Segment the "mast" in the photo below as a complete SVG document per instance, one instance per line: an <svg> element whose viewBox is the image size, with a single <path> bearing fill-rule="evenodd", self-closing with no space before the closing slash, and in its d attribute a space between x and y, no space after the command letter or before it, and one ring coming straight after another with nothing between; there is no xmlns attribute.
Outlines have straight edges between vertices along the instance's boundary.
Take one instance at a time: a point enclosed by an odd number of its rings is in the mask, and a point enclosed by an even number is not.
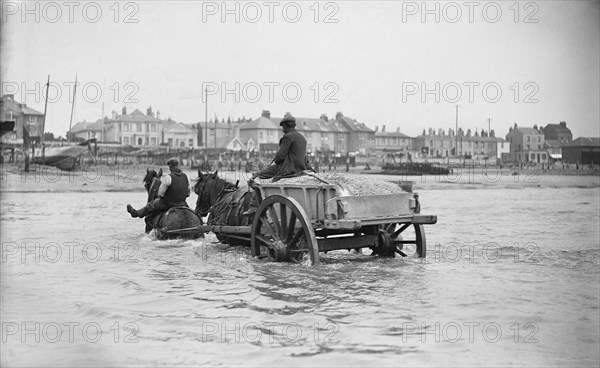
<svg viewBox="0 0 600 368"><path fill-rule="evenodd" d="M44 115L42 125L40 141L43 147L45 130L46 117L48 100L49 90L50 75L48 75L48 77L46 87L46 94L44 110Z"/></svg>
<svg viewBox="0 0 600 368"><path fill-rule="evenodd" d="M67 134L69 144L71 141L71 132L73 116L74 106L76 93L77 79L77 73L76 75L73 93L73 98L71 112L69 128L68 134Z"/></svg>

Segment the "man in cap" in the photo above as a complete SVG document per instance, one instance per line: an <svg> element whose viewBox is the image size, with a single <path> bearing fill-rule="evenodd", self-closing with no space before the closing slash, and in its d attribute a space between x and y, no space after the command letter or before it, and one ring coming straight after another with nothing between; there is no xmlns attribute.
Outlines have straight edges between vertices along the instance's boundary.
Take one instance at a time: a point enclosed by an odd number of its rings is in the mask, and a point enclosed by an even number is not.
<svg viewBox="0 0 600 368"><path fill-rule="evenodd" d="M160 178L161 184L158 190L158 196L155 200L148 202L146 206L139 210L135 210L131 205L127 204L127 210L132 217L138 217L142 218L149 215L166 210L173 207L182 206L187 206L186 199L190 194L190 187L188 177L183 173L179 167L179 161L175 156L166 161L170 171L169 175L164 175Z"/></svg>
<svg viewBox="0 0 600 368"><path fill-rule="evenodd" d="M296 119L290 113L286 113L280 124L283 130L284 134L279 143L279 148L273 161L274 165L269 165L264 169L252 175L251 181L256 178L265 179L272 178L276 181L282 178L296 176L309 168L307 162L306 154L307 140L295 129L296 123Z"/></svg>
<svg viewBox="0 0 600 368"><path fill-rule="evenodd" d="M279 148L273 161L273 164L258 172L253 174L248 183L251 187L255 178L266 179L273 178L273 182L283 178L298 176L305 170L311 169L307 161L306 152L307 142L303 135L295 130L296 120L288 111L280 123L283 130L284 134L279 143ZM248 211L243 212L243 216L253 216L259 204L253 195Z"/></svg>

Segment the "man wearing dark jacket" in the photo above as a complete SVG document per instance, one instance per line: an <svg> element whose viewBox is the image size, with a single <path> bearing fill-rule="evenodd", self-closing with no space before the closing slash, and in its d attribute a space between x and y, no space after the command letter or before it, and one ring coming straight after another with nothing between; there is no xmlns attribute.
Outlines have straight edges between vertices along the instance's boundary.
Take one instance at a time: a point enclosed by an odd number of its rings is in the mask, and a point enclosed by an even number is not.
<svg viewBox="0 0 600 368"><path fill-rule="evenodd" d="M189 180L186 175L181 170L178 165L180 163L176 157L168 159L167 163L170 171L170 175L164 175L161 179L161 184L158 190L158 198L149 202L146 206L139 210L135 210L131 205L127 204L127 210L132 217L138 217L142 218L149 215L166 210L173 207L182 206L187 206L186 199L190 194Z"/></svg>
<svg viewBox="0 0 600 368"><path fill-rule="evenodd" d="M290 113L286 113L279 126L282 126L284 134L279 143L279 147L274 160L274 164L252 175L251 181L256 178L265 179L271 178L275 181L282 178L296 176L303 171L308 169L307 165L306 152L307 143L305 138L298 132L295 129L296 124L295 119Z"/></svg>

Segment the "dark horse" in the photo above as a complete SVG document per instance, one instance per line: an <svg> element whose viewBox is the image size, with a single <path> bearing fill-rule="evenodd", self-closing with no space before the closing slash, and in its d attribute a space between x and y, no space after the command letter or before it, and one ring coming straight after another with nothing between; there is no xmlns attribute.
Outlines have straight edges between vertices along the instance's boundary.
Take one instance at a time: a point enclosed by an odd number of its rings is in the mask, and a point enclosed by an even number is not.
<svg viewBox="0 0 600 368"><path fill-rule="evenodd" d="M196 228L202 224L202 220L188 207L181 206L171 208L166 211L151 215L145 217L146 227L144 232L149 233L152 229L156 230L157 238L161 240L175 238L180 238L193 239L201 237L204 233ZM152 201L158 197L158 190L161 184L162 168L158 173L154 170L147 169L143 182L148 194L148 202Z"/></svg>
<svg viewBox="0 0 600 368"><path fill-rule="evenodd" d="M243 215L243 212L249 209L254 192L246 187L238 188L238 185L229 182L217 176L217 172L204 174L199 170L196 184L194 186L194 191L198 196L195 211L199 218L209 215L208 221L208 225L249 226L252 222L252 217ZM242 236L238 237L226 236L217 233L216 236L220 242L232 245L250 245L250 239Z"/></svg>

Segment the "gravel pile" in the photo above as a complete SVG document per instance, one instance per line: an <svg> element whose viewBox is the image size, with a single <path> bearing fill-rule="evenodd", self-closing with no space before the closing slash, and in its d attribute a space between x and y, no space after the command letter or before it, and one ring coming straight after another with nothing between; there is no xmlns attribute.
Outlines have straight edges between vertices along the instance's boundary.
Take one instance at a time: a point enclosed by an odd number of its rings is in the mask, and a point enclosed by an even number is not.
<svg viewBox="0 0 600 368"><path fill-rule="evenodd" d="M370 195L395 194L404 192L397 183L386 181L370 175L360 175L340 173L326 173L324 174L316 174L317 177L331 184L340 186L342 190L342 195L351 195L355 196ZM276 182L277 184L310 185L321 185L325 183L309 175L305 175L298 177L282 179ZM256 183L272 183L271 179L257 179Z"/></svg>

